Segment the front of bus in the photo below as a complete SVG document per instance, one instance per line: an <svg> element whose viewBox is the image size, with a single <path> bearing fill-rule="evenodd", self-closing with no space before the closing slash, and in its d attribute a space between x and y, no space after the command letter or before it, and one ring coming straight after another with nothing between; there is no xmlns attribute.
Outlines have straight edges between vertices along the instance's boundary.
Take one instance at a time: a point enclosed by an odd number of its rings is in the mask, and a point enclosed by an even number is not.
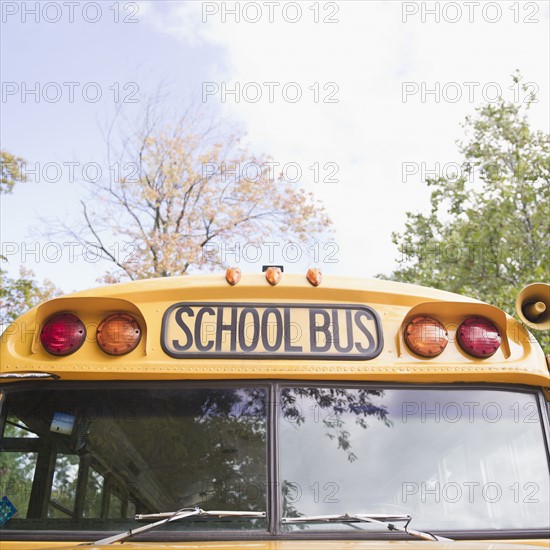
<svg viewBox="0 0 550 550"><path fill-rule="evenodd" d="M1 344L0 547L7 550L88 547L231 549L395 549L402 548L509 549L549 547L550 539L549 413L550 375L543 351L523 325L493 306L450 293L398 283L321 276L312 269L307 277L268 270L267 276L228 270L226 276L178 277L108 286L51 300L26 313L4 331ZM548 286L542 285L524 295L519 310L542 325L547 324Z"/></svg>

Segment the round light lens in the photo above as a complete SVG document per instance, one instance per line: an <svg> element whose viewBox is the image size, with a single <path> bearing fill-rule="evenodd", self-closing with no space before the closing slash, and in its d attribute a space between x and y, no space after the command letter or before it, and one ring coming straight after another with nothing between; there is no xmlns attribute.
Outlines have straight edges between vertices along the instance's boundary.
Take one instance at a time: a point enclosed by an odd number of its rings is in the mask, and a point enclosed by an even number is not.
<svg viewBox="0 0 550 550"><path fill-rule="evenodd" d="M484 318L478 317L471 317L462 322L457 331L457 340L461 348L470 355L477 358L484 358L492 356L499 349L501 342L501 336L496 326L490 321Z"/></svg>
<svg viewBox="0 0 550 550"><path fill-rule="evenodd" d="M235 285L240 281L241 277L241 270L237 267L228 267L226 270L226 280L229 284L233 286Z"/></svg>
<svg viewBox="0 0 550 550"><path fill-rule="evenodd" d="M104 319L99 325L97 331L97 342L100 348L106 353L112 355L124 355L134 350L139 344L141 337L141 330L137 321L131 316L127 314L114 314Z"/></svg>
<svg viewBox="0 0 550 550"><path fill-rule="evenodd" d="M442 353L448 343L448 334L447 330L443 324L434 318L423 316L418 316L411 320L406 327L404 333L404 338L406 343L411 350L418 355L428 358L435 357Z"/></svg>
<svg viewBox="0 0 550 550"><path fill-rule="evenodd" d="M65 356L73 353L81 347L86 338L86 329L83 323L76 315L65 313L56 316L48 320L42 329L40 335L41 343L48 353L58 356Z"/></svg>

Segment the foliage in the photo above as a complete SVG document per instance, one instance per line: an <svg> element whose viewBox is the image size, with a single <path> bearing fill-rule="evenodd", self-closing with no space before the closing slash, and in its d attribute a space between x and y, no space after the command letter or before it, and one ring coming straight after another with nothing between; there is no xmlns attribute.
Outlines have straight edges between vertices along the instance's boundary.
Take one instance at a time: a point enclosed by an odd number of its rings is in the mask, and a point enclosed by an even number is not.
<svg viewBox="0 0 550 550"><path fill-rule="evenodd" d="M20 277L16 279L10 278L5 270L0 269L0 325L4 325L13 321L21 314L43 301L58 295L62 292L50 281L46 279L41 286L35 281L33 271L20 266ZM1 167L0 194L10 194L16 182L26 181L25 175L21 172L20 167L24 160L5 151L0 151L1 159L0 165ZM0 256L1 260L6 261L5 256Z"/></svg>
<svg viewBox="0 0 550 550"><path fill-rule="evenodd" d="M471 296L493 304L513 314L516 295L524 285L538 281L547 281L550 256L548 234L550 214L550 136L529 126L527 112L536 99L521 82L521 76L516 73L513 77L515 85L523 87L527 100L522 104L506 102L501 98L496 103L484 105L477 109L475 116L468 116L464 124L466 139L458 144L460 153L464 159L461 172L454 177L428 178L427 183L431 190L431 209L428 214L408 212L404 231L392 234L401 254L398 268L387 278L439 288ZM546 334L538 339L548 345L549 338Z"/></svg>
<svg viewBox="0 0 550 550"><path fill-rule="evenodd" d="M26 176L21 171L20 167L24 160L24 159L15 156L4 150L0 150L0 194L7 194L11 192L16 182L21 182L26 180Z"/></svg>
<svg viewBox="0 0 550 550"><path fill-rule="evenodd" d="M50 280L46 279L40 285L34 278L34 271L21 266L19 273L19 278L10 278L5 270L0 270L0 324L7 324L13 321L24 312L46 300L50 299L63 293Z"/></svg>
<svg viewBox="0 0 550 550"><path fill-rule="evenodd" d="M187 114L175 122L166 122L164 118L147 116L130 135L115 154L112 142L108 143L109 167L115 167L121 174L110 172L108 182L104 179L94 185L92 198L82 204L83 216L76 231L61 223L60 230L83 243L96 242L102 258L110 262L114 269L105 275L104 280L109 282L186 274L190 268L214 268L225 265L223 256L214 252L221 243L231 251L236 243L272 241L280 237L306 243L311 235L320 236L331 223L323 207L308 193L284 180L277 172L269 157L253 154L241 145L241 137L234 135L215 136L216 128L208 127L200 116ZM119 248L124 248L125 254L116 253ZM113 244L109 234L119 242Z"/></svg>

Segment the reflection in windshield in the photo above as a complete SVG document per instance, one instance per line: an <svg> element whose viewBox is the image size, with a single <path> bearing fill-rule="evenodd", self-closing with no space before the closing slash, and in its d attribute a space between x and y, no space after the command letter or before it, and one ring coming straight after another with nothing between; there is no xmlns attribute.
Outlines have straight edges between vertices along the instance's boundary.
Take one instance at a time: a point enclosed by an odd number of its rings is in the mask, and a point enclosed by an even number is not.
<svg viewBox="0 0 550 550"><path fill-rule="evenodd" d="M368 419L371 415L375 421L379 421L390 428L391 423L387 416L387 411L380 398L384 397L384 391L368 389L349 390L344 388L327 388L303 387L299 388L284 388L281 392L281 408L285 421L293 424L302 425L308 416L316 423L321 422L325 428L325 436L336 441L337 447L346 453L348 461L353 462L357 457L352 449L349 432L344 421L346 415L352 416L355 424L364 429L368 428ZM373 398L377 398L378 404L374 403ZM306 410L303 406L307 401Z"/></svg>
<svg viewBox="0 0 550 550"><path fill-rule="evenodd" d="M410 528L425 531L547 528L550 514L548 463L536 393L473 388L449 389L430 387L388 388L282 384L277 398L268 403L268 383L256 385L158 383L136 384L128 388L58 384L40 390L8 392L5 403L0 454L1 489L19 511L1 529L120 531L136 528L135 514L152 514L197 507L207 510L269 511L267 488L277 481L282 517L362 515L413 516ZM161 527L163 531L234 529L268 530L266 518L192 518ZM284 523L284 531L326 529L353 532L381 529L372 524L306 523ZM276 437L278 480L268 479L268 431L276 427L267 421L268 410L280 412Z"/></svg>
<svg viewBox="0 0 550 550"><path fill-rule="evenodd" d="M284 515L288 517L311 516L326 514L412 514L412 527L425 530L450 529L510 529L547 528L550 515L548 465L536 398L533 394L505 391L476 390L390 389L376 392L358 389L292 388L283 390L281 419L279 426L281 459L280 473ZM313 528L339 529L335 524ZM312 527L289 525L288 530Z"/></svg>
<svg viewBox="0 0 550 550"><path fill-rule="evenodd" d="M209 389L196 388L74 391L40 391L30 394L22 392L10 395L0 457L4 491L20 512L4 528L37 528L49 528L47 519L54 520L56 528L81 529L120 529L137 513L153 513L197 506L214 509L266 510L266 390L261 388ZM265 526L264 520L230 519L233 523ZM217 524L209 520L208 529ZM218 524L227 527L227 521Z"/></svg>

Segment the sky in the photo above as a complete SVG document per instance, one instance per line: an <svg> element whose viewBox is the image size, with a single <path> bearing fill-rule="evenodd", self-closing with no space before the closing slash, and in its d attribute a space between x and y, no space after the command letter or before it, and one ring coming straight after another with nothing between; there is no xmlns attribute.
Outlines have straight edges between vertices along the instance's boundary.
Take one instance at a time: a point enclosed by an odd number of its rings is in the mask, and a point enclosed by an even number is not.
<svg viewBox="0 0 550 550"><path fill-rule="evenodd" d="M370 277L393 270L399 255L390 238L393 231L403 231L406 211L426 211L430 205L425 176L444 174L462 161L455 142L464 137L461 122L477 107L502 95L508 101L524 102L526 93L512 87L511 74L518 68L539 99L530 112L532 126L549 131L549 2L404 2L398 1L204 2L198 1L108 2L1 2L1 62L0 147L26 159L29 181L19 184L12 194L1 196L1 241L4 266L13 277L22 265L33 270L39 280L48 278L65 291L91 288L110 265L99 260L92 247L76 246L72 237L44 236L55 217L73 224L87 191L77 181L87 179L92 187L98 165L103 174L110 172L105 157L105 135L116 113L132 121L142 113L149 95L161 96L167 107L178 111L197 101L210 116L222 116L244 134L251 150L270 155L290 179L300 174L300 184L323 202L333 222L333 235L319 236L312 248L296 250L286 241L271 249L263 243L242 243L240 261L228 251L227 260L255 273L266 263L283 263L286 271L303 272L313 263L327 273ZM118 243L118 253L125 254L124 243Z"/></svg>

